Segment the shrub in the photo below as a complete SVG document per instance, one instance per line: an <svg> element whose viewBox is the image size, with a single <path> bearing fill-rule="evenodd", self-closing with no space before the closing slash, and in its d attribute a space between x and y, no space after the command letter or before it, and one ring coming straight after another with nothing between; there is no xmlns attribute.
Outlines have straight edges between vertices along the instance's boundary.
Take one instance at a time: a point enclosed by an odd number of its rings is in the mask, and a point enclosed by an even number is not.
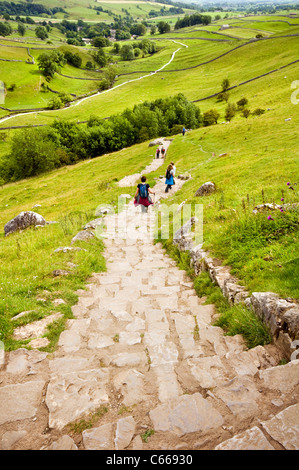
<svg viewBox="0 0 299 470"><path fill-rule="evenodd" d="M220 115L218 111L214 109L212 109L204 113L203 120L203 125L205 126L209 126L215 124L217 124L218 118L219 120Z"/></svg>
<svg viewBox="0 0 299 470"><path fill-rule="evenodd" d="M229 103L225 111L225 118L228 122L229 121L235 116L236 112L236 105L232 103Z"/></svg>

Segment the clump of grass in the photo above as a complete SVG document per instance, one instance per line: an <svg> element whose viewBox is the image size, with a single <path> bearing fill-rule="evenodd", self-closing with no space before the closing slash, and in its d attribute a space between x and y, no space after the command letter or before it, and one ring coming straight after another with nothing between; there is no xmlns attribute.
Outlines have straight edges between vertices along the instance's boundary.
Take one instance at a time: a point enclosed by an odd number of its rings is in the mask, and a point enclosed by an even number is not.
<svg viewBox="0 0 299 470"><path fill-rule="evenodd" d="M141 435L141 440L142 438L143 442L147 443L148 442L148 438L156 432L152 429L150 429L146 431Z"/></svg>

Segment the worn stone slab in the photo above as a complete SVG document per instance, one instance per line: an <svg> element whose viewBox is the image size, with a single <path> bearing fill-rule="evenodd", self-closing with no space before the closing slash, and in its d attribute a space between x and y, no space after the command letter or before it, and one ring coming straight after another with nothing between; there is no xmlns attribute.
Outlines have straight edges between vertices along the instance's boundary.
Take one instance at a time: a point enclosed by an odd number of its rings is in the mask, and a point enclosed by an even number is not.
<svg viewBox="0 0 299 470"><path fill-rule="evenodd" d="M89 364L89 360L86 358L82 358L78 357L74 358L71 356L66 356L54 359L49 361L49 366L52 376L58 375L62 375L76 371L79 371L83 369L90 369Z"/></svg>
<svg viewBox="0 0 299 470"><path fill-rule="evenodd" d="M48 447L44 450L78 450L78 448L75 443L71 437L67 435L63 435L58 441L54 441L51 446Z"/></svg>
<svg viewBox="0 0 299 470"><path fill-rule="evenodd" d="M145 353L144 352L140 352L138 353L124 353L116 354L118 355L112 357L112 364L116 365L118 367L126 367L124 366L133 367L139 365L146 365L147 363L147 358Z"/></svg>
<svg viewBox="0 0 299 470"><path fill-rule="evenodd" d="M227 440L216 446L214 450L275 450L273 446L271 445L262 432L256 425L254 427Z"/></svg>
<svg viewBox="0 0 299 470"><path fill-rule="evenodd" d="M35 417L38 408L42 399L42 393L45 383L44 381L38 380L36 381L32 381L22 384L8 385L0 388L0 425L5 424L3 423L17 421Z"/></svg>
<svg viewBox="0 0 299 470"><path fill-rule="evenodd" d="M170 432L174 433L180 437L187 433L198 432L206 432L220 427L223 423L223 419L221 415L208 401L204 399L200 393L196 393L192 395L183 395L176 399L170 400L167 403L160 405L149 413L151 419L155 430L157 431Z"/></svg>
<svg viewBox="0 0 299 470"><path fill-rule="evenodd" d="M81 345L81 340L83 335L85 335L90 324L90 319L82 319L78 320L67 320L67 329L62 332L59 339L58 345L63 348L66 353L69 353L78 351Z"/></svg>
<svg viewBox="0 0 299 470"><path fill-rule="evenodd" d="M109 423L95 428L84 430L82 433L84 448L87 450L110 450L114 448L113 443L113 423Z"/></svg>
<svg viewBox="0 0 299 470"><path fill-rule="evenodd" d="M103 334L99 333L90 333L88 343L88 348L91 349L100 349L108 347L113 345L114 343L113 338Z"/></svg>
<svg viewBox="0 0 299 470"><path fill-rule="evenodd" d="M115 438L114 443L115 441L115 446L116 450L122 450L126 448L130 443L134 435L135 431L136 424L134 419L132 416L128 416L130 417L123 418L117 421L117 424Z"/></svg>
<svg viewBox="0 0 299 470"><path fill-rule="evenodd" d="M9 450L23 437L28 433L25 431L9 431L5 433L4 434L1 440L1 447L0 445L1 450Z"/></svg>
<svg viewBox="0 0 299 470"><path fill-rule="evenodd" d="M154 367L154 371L157 377L158 393L159 400L163 403L171 399L178 397L182 392L181 388L178 382L176 373L175 373L173 364L165 364Z"/></svg>
<svg viewBox="0 0 299 470"><path fill-rule="evenodd" d="M108 371L99 369L94 369L85 371L75 372L52 378L49 383L46 396L46 401L49 411L49 428L61 429L67 424L79 418L87 412L94 411L103 404L108 403L108 395L106 390L106 386L109 379L109 375Z"/></svg>
<svg viewBox="0 0 299 470"><path fill-rule="evenodd" d="M123 402L125 406L130 406L145 400L144 380L144 376L145 375L134 369L130 369L121 372L115 376L113 382L115 389L121 393L123 397Z"/></svg>
<svg viewBox="0 0 299 470"><path fill-rule="evenodd" d="M287 364L279 366L273 367L263 370L259 371L259 376L263 381L265 386L273 390L278 390L283 393L291 391L299 384L299 359L291 361Z"/></svg>
<svg viewBox="0 0 299 470"><path fill-rule="evenodd" d="M213 390L213 394L215 395L223 401L234 415L242 419L253 416L259 412L257 401L262 395L257 390L252 379L246 376L241 377L236 377Z"/></svg>
<svg viewBox="0 0 299 470"><path fill-rule="evenodd" d="M141 337L139 332L129 332L123 331L125 332L120 332L119 337L119 343L128 345L128 346L141 343Z"/></svg>
<svg viewBox="0 0 299 470"><path fill-rule="evenodd" d="M170 342L166 342L168 343L157 344L153 346L149 347L149 353L151 361L151 366L153 367L158 366L164 364L176 363L178 360L178 351L174 343Z"/></svg>
<svg viewBox="0 0 299 470"><path fill-rule="evenodd" d="M282 445L288 450L299 450L299 405L298 403L287 408L279 413L271 419L265 422L261 423L264 429L268 432L270 436Z"/></svg>
<svg viewBox="0 0 299 470"><path fill-rule="evenodd" d="M187 362L190 368L190 371L193 377L198 381L199 385L203 388L210 388L214 387L220 383L226 382L226 376L225 369L221 361L220 357L216 356L207 356L209 357L194 358L188 359Z"/></svg>

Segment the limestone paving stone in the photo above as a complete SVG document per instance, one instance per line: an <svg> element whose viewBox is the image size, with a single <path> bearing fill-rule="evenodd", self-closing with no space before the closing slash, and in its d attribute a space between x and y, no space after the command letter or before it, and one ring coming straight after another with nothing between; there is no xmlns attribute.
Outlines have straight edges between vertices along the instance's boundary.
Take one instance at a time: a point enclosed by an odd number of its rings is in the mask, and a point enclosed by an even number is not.
<svg viewBox="0 0 299 470"><path fill-rule="evenodd" d="M114 443L115 441L115 446L116 450L122 450L126 448L130 443L134 435L135 431L136 424L134 419L132 416L128 416L130 417L123 418L117 421L117 425L116 429L115 438Z"/></svg>
<svg viewBox="0 0 299 470"><path fill-rule="evenodd" d="M115 389L121 393L123 397L123 401L122 401L125 406L130 406L140 402L146 399L146 396L144 386L144 374L135 369L131 369L122 371L114 377L113 382Z"/></svg>
<svg viewBox="0 0 299 470"><path fill-rule="evenodd" d="M262 379L265 386L273 390L278 390L282 392L288 392L293 390L299 383L299 359L291 361L287 364L277 367L273 367L263 370L259 371L259 377Z"/></svg>
<svg viewBox="0 0 299 470"><path fill-rule="evenodd" d="M261 395L258 391L252 379L246 375L242 377L235 377L227 382L218 386L213 390L213 394L224 402L236 418L243 419L257 415L259 411L258 401L261 397Z"/></svg>
<svg viewBox="0 0 299 470"><path fill-rule="evenodd" d="M275 450L273 446L271 445L262 432L256 425L242 433L238 434L216 446L214 450Z"/></svg>
<svg viewBox="0 0 299 470"><path fill-rule="evenodd" d="M75 372L53 377L50 381L47 388L46 401L49 411L49 428L61 429L66 425L82 416L86 413L94 410L109 401L106 388L109 378L109 374L107 370L98 369Z"/></svg>
<svg viewBox="0 0 299 470"><path fill-rule="evenodd" d="M223 419L220 413L199 393L195 393L192 395L183 395L164 404L160 405L150 412L149 414L154 426L155 431L172 432L180 437L186 434L196 432L207 432L219 427L223 424Z"/></svg>
<svg viewBox="0 0 299 470"><path fill-rule="evenodd" d="M4 423L17 421L35 417L42 398L42 392L46 382L42 380L37 380L19 384L6 385L0 388L0 425L4 424Z"/></svg>
<svg viewBox="0 0 299 470"><path fill-rule="evenodd" d="M299 450L299 404L297 404L290 406L284 410L279 413L271 419L267 421L261 423L264 429L268 432L270 436L282 445L288 450Z"/></svg>
<svg viewBox="0 0 299 470"><path fill-rule="evenodd" d="M84 430L82 433L84 448L87 450L109 450L113 449L113 423L109 423L98 427L90 429Z"/></svg>

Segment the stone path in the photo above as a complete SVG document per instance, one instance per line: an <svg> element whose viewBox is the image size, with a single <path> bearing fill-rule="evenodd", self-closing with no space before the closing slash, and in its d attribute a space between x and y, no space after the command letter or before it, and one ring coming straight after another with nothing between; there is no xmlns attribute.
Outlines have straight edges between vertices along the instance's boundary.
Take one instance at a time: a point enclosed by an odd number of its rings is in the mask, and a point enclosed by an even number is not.
<svg viewBox="0 0 299 470"><path fill-rule="evenodd" d="M107 272L93 275L85 291L80 291L79 303L73 307L74 319L68 320L67 329L61 334L56 352L49 355L38 350L20 349L10 353L0 376L0 444L3 449L109 449L148 450L217 449L299 449L299 406L298 401L299 359L278 367L279 353L272 345L247 350L241 336L230 337L224 336L222 329L213 325L215 318L214 305L204 305L204 299L198 298L189 279L166 254L160 245L153 245L150 223L155 213L141 214L131 201L124 212L106 218L114 229L105 241L107 266ZM165 197L163 180L155 187L157 200ZM70 427L69 423L82 423L83 418L87 424L81 428ZM174 190L179 189L184 182L178 180ZM124 229L130 225L130 234Z"/></svg>

